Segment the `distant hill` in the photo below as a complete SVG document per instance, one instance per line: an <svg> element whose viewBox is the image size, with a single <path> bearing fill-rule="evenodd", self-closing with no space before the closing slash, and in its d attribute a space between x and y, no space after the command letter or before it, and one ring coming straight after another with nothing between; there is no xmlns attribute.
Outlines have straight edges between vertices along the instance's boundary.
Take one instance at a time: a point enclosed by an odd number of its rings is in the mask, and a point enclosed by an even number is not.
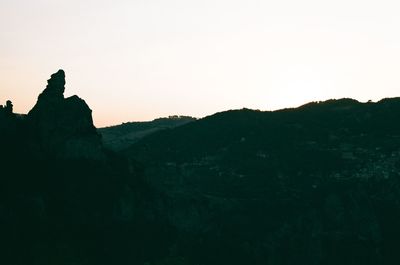
<svg viewBox="0 0 400 265"><path fill-rule="evenodd" d="M196 121L181 127L155 133L143 138L125 151L126 154L139 160L151 163L165 163L169 162L179 164L195 162L218 161L214 163L226 163L225 167L234 168L246 175L251 173L247 170L254 169L255 163L272 166L278 171L300 171L311 172L316 171L320 172L335 171L347 164L351 160L347 150L352 151L356 161L358 151L377 150L389 152L397 148L398 140L400 133L400 125L397 121L400 113L400 98L382 100L377 103L361 103L350 99L330 100L323 102L313 102L294 109L286 109L270 112L266 112L247 109L226 111ZM245 166L247 162L252 164Z"/></svg>
<svg viewBox="0 0 400 265"><path fill-rule="evenodd" d="M157 131L177 127L196 120L197 119L192 117L186 116L170 116L167 118L159 118L152 121L144 122L129 122L119 125L101 128L98 129L98 132L102 135L103 143L109 148L117 151L128 147L142 138Z"/></svg>

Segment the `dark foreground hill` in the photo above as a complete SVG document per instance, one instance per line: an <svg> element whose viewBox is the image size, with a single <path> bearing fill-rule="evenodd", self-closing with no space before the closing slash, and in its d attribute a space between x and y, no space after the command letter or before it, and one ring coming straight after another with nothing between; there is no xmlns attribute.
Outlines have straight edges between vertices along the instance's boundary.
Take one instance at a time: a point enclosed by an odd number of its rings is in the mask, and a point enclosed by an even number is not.
<svg viewBox="0 0 400 265"><path fill-rule="evenodd" d="M163 208L170 222L187 236L178 248L184 256L188 253L200 264L397 264L400 260L400 255L397 248L400 244L400 123L400 99L393 98L374 103L361 103L350 99L332 100L307 104L299 108L268 112L255 111L247 109L223 112L177 128L153 134L135 144L125 151L128 156L146 165L146 180L165 196Z"/></svg>
<svg viewBox="0 0 400 265"><path fill-rule="evenodd" d="M351 99L333 100L305 105L299 108L270 112L262 112L245 109L219 113L181 126L152 132L118 154L108 150L92 121L91 111L85 101L76 96L64 99L65 73L61 70L51 77L33 109L26 115L14 115L11 102L0 108L0 265L40 265L44 264L75 265L146 265L233 265L262 264L274 265L305 264L372 264L400 264L400 141L400 99L386 99L376 103L360 103ZM145 124L128 124L138 128Z"/></svg>

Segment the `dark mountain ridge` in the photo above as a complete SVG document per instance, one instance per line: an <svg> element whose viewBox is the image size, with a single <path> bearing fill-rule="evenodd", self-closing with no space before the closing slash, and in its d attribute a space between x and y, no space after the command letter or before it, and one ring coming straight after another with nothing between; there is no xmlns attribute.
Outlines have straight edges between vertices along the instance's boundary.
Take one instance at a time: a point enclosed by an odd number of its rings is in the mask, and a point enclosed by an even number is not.
<svg viewBox="0 0 400 265"><path fill-rule="evenodd" d="M298 108L267 112L245 109L222 112L174 129L157 132L144 138L124 151L127 156L146 165L145 179L161 193L165 194L166 202L165 210L171 224L193 236L185 245L183 252L197 253L193 258L207 264L220 264L228 261L232 264L356 264L395 264L400 258L393 246L400 243L400 231L394 221L399 222L400 211L398 199L400 195L400 126L398 119L400 112L400 98L382 100L376 103L361 103L351 99L343 99L309 103ZM214 253L213 259L201 256L194 249L201 249Z"/></svg>
<svg viewBox="0 0 400 265"><path fill-rule="evenodd" d="M395 264L399 264L400 222L400 98L384 99L376 103L361 103L351 99L331 100L306 104L298 108L267 112L245 109L222 112L202 119L188 122L164 120L143 124L132 123L110 129L116 142L122 136L120 149L133 139L133 144L117 153L109 150L99 132L93 125L90 107L77 96L64 99L65 73L61 70L52 75L33 109L26 115L14 115L11 100L0 108L0 160L1 164L0 185L0 263L9 265L76 264L117 264L170 265L185 264L222 265L266 264L273 265L296 264ZM140 132L140 137L127 138L131 131Z"/></svg>
<svg viewBox="0 0 400 265"><path fill-rule="evenodd" d="M317 140L328 143L330 141L334 144L348 140L357 136L356 134L362 134L366 144L373 143L377 140L381 141L383 139L372 139L376 134L396 136L399 132L400 127L396 121L400 108L400 97L390 99L384 99L376 103L363 103L350 99L329 100L324 102L312 102L298 108L284 109L276 111L262 111L247 109L220 112L178 128L149 135L125 151L129 153L132 149L132 156L138 149L153 145L149 152L152 156L157 154L156 150L160 149L164 152L172 152L167 154L161 154L166 159L170 159L180 151L186 159L190 152L213 152L227 144L233 142L247 141L245 146L254 145L269 147L278 145L282 147L289 141Z"/></svg>

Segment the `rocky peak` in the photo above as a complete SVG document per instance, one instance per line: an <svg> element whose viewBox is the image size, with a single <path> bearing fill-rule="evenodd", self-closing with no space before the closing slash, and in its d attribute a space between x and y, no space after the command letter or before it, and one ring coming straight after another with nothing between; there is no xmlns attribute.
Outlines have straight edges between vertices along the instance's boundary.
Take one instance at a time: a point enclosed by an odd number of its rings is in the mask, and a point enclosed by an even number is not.
<svg viewBox="0 0 400 265"><path fill-rule="evenodd" d="M52 74L45 89L39 96L36 104L28 114L28 119L34 135L40 144L40 148L47 154L52 155L59 155L65 157L80 157L93 158L101 155L101 139L93 125L92 112L86 102L77 96L64 98L65 83L65 73L62 69L57 72Z"/></svg>
<svg viewBox="0 0 400 265"><path fill-rule="evenodd" d="M48 84L44 92L50 93L55 95L62 96L63 98L63 94L65 89L65 73L64 71L60 69L59 71L51 75L51 77L48 81L47 79Z"/></svg>

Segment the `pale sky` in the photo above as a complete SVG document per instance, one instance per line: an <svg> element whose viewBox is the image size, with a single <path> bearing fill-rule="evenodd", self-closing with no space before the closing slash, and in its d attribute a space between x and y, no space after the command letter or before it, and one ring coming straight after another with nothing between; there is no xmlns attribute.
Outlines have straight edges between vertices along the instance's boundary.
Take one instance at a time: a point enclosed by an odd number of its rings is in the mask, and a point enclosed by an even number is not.
<svg viewBox="0 0 400 265"><path fill-rule="evenodd" d="M363 101L400 96L400 1L336 0L329 1L317 0L197 0L0 0L0 104L11 98L15 112L26 113L33 107L40 92L45 88L47 79L60 68L66 71L66 96L77 95L84 99L92 109L95 123L99 127L129 121L149 120L174 114L201 117L220 111L245 107L254 109L267 110L298 106L311 101L348 97Z"/></svg>

